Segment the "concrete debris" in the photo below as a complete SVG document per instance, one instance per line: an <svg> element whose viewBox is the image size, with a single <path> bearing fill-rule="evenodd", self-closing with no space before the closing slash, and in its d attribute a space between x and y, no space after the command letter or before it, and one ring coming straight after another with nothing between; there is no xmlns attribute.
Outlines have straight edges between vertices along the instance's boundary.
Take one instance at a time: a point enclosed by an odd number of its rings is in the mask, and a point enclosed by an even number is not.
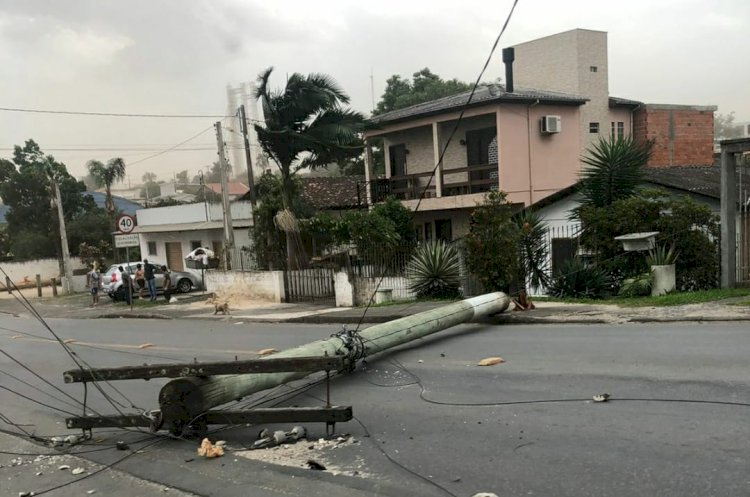
<svg viewBox="0 0 750 497"><path fill-rule="evenodd" d="M33 491L31 492L19 492L18 496L21 497L32 497L36 494Z"/></svg>
<svg viewBox="0 0 750 497"><path fill-rule="evenodd" d="M87 494L91 495L96 493L96 490L95 489L91 489L86 492Z"/></svg>
<svg viewBox="0 0 750 497"><path fill-rule="evenodd" d="M481 492L473 495L472 497L498 497L497 494L489 492Z"/></svg>
<svg viewBox="0 0 750 497"><path fill-rule="evenodd" d="M68 465L62 465L58 467L59 468L57 469L62 471L70 469L70 466Z"/></svg>
<svg viewBox="0 0 750 497"><path fill-rule="evenodd" d="M593 401L596 402L607 402L610 397L610 394L606 393L602 393L604 394L598 394L593 396Z"/></svg>
<svg viewBox="0 0 750 497"><path fill-rule="evenodd" d="M43 472L40 471L34 474L37 476L39 476L43 475Z"/></svg>
<svg viewBox="0 0 750 497"><path fill-rule="evenodd" d="M128 450L129 448L128 444L123 441L117 441L116 444L116 449L119 450Z"/></svg>
<svg viewBox="0 0 750 497"><path fill-rule="evenodd" d="M86 471L85 469L81 467L78 467L74 469L70 472L74 475L78 475L83 473Z"/></svg>
<svg viewBox="0 0 750 497"><path fill-rule="evenodd" d="M214 458L219 457L224 455L224 451L223 446L214 446L207 437L202 440L201 446L197 450L197 454L204 457L209 458Z"/></svg>
<svg viewBox="0 0 750 497"><path fill-rule="evenodd" d="M489 357L481 360L476 364L479 366L490 366L503 363L506 361L503 358L499 357Z"/></svg>

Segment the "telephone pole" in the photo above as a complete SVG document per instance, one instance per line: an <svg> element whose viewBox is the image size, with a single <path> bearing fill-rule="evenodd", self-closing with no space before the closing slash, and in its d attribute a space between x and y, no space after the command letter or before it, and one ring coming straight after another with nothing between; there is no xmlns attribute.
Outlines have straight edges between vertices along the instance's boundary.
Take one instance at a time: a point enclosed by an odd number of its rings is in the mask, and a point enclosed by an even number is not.
<svg viewBox="0 0 750 497"><path fill-rule="evenodd" d="M247 122L244 104L240 104L238 112L239 112L240 128L243 137L247 170L250 202L254 209L256 205L256 199L254 187L254 179L251 152L248 134Z"/></svg>
<svg viewBox="0 0 750 497"><path fill-rule="evenodd" d="M221 122L216 122L215 125L219 158L222 196L223 219L225 236L224 263L225 270L230 269L234 244L234 237L231 210L228 194L228 184L226 172L227 168L222 132L221 127Z"/></svg>
<svg viewBox="0 0 750 497"><path fill-rule="evenodd" d="M60 190L57 182L54 178L50 178L54 185L55 202L57 206L57 210L59 219L59 224L62 253L64 278L63 291L66 294L72 294L72 269L70 263L70 257L67 236L64 216Z"/></svg>

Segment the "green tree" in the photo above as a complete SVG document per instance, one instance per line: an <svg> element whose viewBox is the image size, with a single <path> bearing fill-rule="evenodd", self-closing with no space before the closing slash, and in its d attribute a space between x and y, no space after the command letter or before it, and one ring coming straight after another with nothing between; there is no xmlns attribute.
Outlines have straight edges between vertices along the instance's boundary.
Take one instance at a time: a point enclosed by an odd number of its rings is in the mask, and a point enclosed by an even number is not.
<svg viewBox="0 0 750 497"><path fill-rule="evenodd" d="M260 74L255 95L262 105L265 126L254 125L264 154L276 164L279 169L281 178L281 197L283 210L287 219L294 216L292 198L294 174L305 168L315 169L334 162L341 163L360 154L362 150L361 133L364 129L365 121L361 113L341 107L349 102L349 97L332 78L326 75L313 73L306 76L296 73L290 74L283 89L275 90L270 87L269 82L273 67ZM295 252L295 245L286 237L287 267L296 267L298 259Z"/></svg>
<svg viewBox="0 0 750 497"><path fill-rule="evenodd" d="M115 182L125 177L125 161L121 158L112 158L105 164L96 160L90 160L87 164L87 168L89 172L94 178L97 185L105 187L105 209L109 217L110 227L114 228L116 211L111 192L111 185Z"/></svg>
<svg viewBox="0 0 750 497"><path fill-rule="evenodd" d="M61 193L61 197L66 223L89 211L97 209L92 197L81 195L86 190L83 182L77 181L68 173L64 164L56 161L53 156L44 154L35 140L27 140L23 146L14 146L12 169L6 160L0 167L0 196L9 208L6 218L8 224L7 231L10 241L11 249L16 259L25 259L54 256L61 254L57 209L53 199L53 182L58 183Z"/></svg>
<svg viewBox="0 0 750 497"><path fill-rule="evenodd" d="M649 270L643 253L624 251L620 242L613 240L617 236L634 232L658 231L657 244L673 247L679 255L676 262L677 288L681 291L714 288L718 281L718 254L715 242L718 238L718 219L707 206L699 204L686 196L671 197L661 190L645 190L628 197L620 199L605 207L585 206L579 213L581 223L584 228L580 238L581 245L595 253L598 265L612 275L616 287L626 278L636 276Z"/></svg>
<svg viewBox="0 0 750 497"><path fill-rule="evenodd" d="M513 285L517 284L519 268L519 245L521 237L521 231L513 219L512 204L506 200L506 193L493 191L487 194L483 203L472 212L469 234L465 237L465 245L467 252L466 261L469 268L479 279L487 291L503 290L507 292Z"/></svg>
<svg viewBox="0 0 750 497"><path fill-rule="evenodd" d="M186 170L182 170L175 175L175 179L177 183L183 184L187 184L189 181L188 175L188 171Z"/></svg>
<svg viewBox="0 0 750 497"><path fill-rule="evenodd" d="M391 76L386 82L386 88L381 98L373 112L376 115L455 94L472 89L472 85L455 79L445 80L431 72L428 67L414 73L412 79L405 79L398 75Z"/></svg>
<svg viewBox="0 0 750 497"><path fill-rule="evenodd" d="M156 182L157 176L155 173L151 172L147 172L142 175L142 181L145 183L152 183Z"/></svg>

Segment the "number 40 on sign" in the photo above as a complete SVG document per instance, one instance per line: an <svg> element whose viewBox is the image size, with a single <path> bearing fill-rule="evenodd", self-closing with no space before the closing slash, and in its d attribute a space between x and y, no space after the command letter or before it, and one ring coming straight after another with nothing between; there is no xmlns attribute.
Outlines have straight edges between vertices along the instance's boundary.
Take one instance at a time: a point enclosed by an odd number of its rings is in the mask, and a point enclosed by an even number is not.
<svg viewBox="0 0 750 497"><path fill-rule="evenodd" d="M118 217L116 222L117 230L121 233L131 233L135 227L135 221L133 217L128 215L123 214Z"/></svg>

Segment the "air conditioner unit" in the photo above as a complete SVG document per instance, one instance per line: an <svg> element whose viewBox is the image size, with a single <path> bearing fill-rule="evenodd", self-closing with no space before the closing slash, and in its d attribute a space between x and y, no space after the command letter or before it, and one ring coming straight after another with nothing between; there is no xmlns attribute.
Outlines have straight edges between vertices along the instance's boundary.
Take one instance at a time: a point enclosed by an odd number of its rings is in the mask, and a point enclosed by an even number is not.
<svg viewBox="0 0 750 497"><path fill-rule="evenodd" d="M561 132L561 117L554 115L546 115L541 118L541 132L548 134L557 133Z"/></svg>

